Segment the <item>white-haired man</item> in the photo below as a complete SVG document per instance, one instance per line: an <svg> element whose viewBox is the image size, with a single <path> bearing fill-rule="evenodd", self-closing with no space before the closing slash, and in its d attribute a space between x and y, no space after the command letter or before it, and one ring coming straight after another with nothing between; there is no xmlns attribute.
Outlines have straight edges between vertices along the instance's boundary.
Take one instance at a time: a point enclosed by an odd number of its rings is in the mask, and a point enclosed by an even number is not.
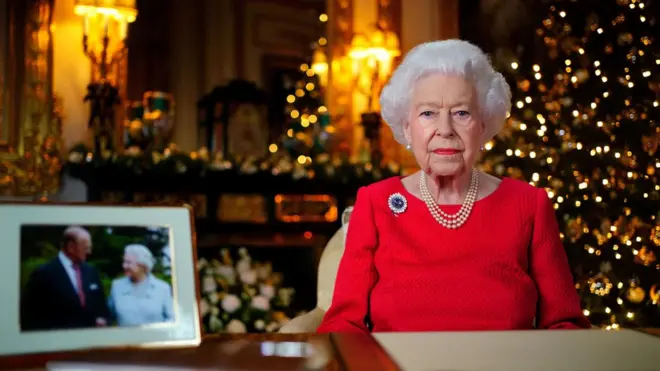
<svg viewBox="0 0 660 371"><path fill-rule="evenodd" d="M137 244L125 246L123 265L125 276L114 280L110 291L109 306L111 311L119 326L132 326L166 322L174 320L172 290L169 284L151 274L155 259L147 247Z"/></svg>
<svg viewBox="0 0 660 371"><path fill-rule="evenodd" d="M21 317L20 321L21 329L25 331L32 330L67 329L106 326L109 314L106 299L98 272L94 267L86 263L87 258L92 250L92 243L90 234L86 229L76 226L71 226L64 231L61 244L61 248L56 257L49 262L37 268L30 276L21 300Z"/></svg>

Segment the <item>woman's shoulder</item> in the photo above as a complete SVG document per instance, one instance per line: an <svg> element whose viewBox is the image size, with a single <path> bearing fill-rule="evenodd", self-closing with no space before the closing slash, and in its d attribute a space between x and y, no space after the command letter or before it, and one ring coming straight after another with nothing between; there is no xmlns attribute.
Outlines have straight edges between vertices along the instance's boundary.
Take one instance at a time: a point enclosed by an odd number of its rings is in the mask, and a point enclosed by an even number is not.
<svg viewBox="0 0 660 371"><path fill-rule="evenodd" d="M547 191L544 189L531 184L523 180L507 177L503 177L500 186L504 189L499 193L501 197L506 199L508 203L511 203L520 208L526 205L533 209L537 208L539 201L549 200Z"/></svg>
<svg viewBox="0 0 660 371"><path fill-rule="evenodd" d="M501 178L501 183L507 190L512 191L516 193L520 193L524 195L535 195L539 192L539 188L523 180L507 177Z"/></svg>
<svg viewBox="0 0 660 371"><path fill-rule="evenodd" d="M112 280L111 285L111 290L113 290L117 288L126 286L130 284L128 277L124 276L121 277L117 278L116 278Z"/></svg>
<svg viewBox="0 0 660 371"><path fill-rule="evenodd" d="M379 204L381 200L386 200L393 194L402 192L403 185L402 184L399 176L394 176L359 188L355 200L355 209L367 207L373 211L375 206Z"/></svg>
<svg viewBox="0 0 660 371"><path fill-rule="evenodd" d="M401 182L401 178L398 176L394 176L389 178L372 183L366 186L360 187L359 193L367 195L371 197L382 195L388 195L400 189L402 185Z"/></svg>
<svg viewBox="0 0 660 371"><path fill-rule="evenodd" d="M508 187L515 192L519 193L525 196L538 197L538 195L547 192L544 188L533 185L526 181L519 179L505 177L502 179L507 181L507 187Z"/></svg>

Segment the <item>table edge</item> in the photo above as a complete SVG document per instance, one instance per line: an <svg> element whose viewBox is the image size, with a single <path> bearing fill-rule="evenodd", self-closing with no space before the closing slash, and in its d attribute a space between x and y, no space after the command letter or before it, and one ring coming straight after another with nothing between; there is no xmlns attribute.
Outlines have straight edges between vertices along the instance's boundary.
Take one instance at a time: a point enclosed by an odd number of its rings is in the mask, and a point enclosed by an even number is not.
<svg viewBox="0 0 660 371"><path fill-rule="evenodd" d="M330 338L335 350L335 354L345 371L366 371L370 370L379 371L402 371L400 367L391 356L370 333L331 333Z"/></svg>

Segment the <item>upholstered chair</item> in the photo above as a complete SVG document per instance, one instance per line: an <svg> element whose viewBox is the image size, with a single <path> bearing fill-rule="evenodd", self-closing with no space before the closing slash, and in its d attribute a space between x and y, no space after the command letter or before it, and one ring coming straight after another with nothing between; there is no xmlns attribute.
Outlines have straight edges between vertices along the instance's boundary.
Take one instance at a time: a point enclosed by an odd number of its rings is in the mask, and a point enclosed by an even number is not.
<svg viewBox="0 0 660 371"><path fill-rule="evenodd" d="M343 254L348 224L348 220L352 211L352 207L348 207L342 214L342 227L334 234L325 247L320 259L318 270L317 297L317 303L316 308L307 313L294 318L281 328L278 332L285 333L314 333L322 320L324 315L329 308L332 301L336 277L340 260Z"/></svg>

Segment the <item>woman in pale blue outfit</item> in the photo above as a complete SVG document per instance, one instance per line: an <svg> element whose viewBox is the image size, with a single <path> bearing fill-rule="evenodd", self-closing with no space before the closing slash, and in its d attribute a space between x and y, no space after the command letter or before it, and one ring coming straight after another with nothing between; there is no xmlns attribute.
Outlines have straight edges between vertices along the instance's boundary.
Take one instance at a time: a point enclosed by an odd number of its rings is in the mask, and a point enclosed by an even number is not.
<svg viewBox="0 0 660 371"><path fill-rule="evenodd" d="M171 286L167 283L150 274L154 264L154 258L149 249L142 245L133 244L125 247L123 261L124 277L116 279L112 282L109 299L109 307L119 326L133 326L174 321L173 308L173 299Z"/></svg>

